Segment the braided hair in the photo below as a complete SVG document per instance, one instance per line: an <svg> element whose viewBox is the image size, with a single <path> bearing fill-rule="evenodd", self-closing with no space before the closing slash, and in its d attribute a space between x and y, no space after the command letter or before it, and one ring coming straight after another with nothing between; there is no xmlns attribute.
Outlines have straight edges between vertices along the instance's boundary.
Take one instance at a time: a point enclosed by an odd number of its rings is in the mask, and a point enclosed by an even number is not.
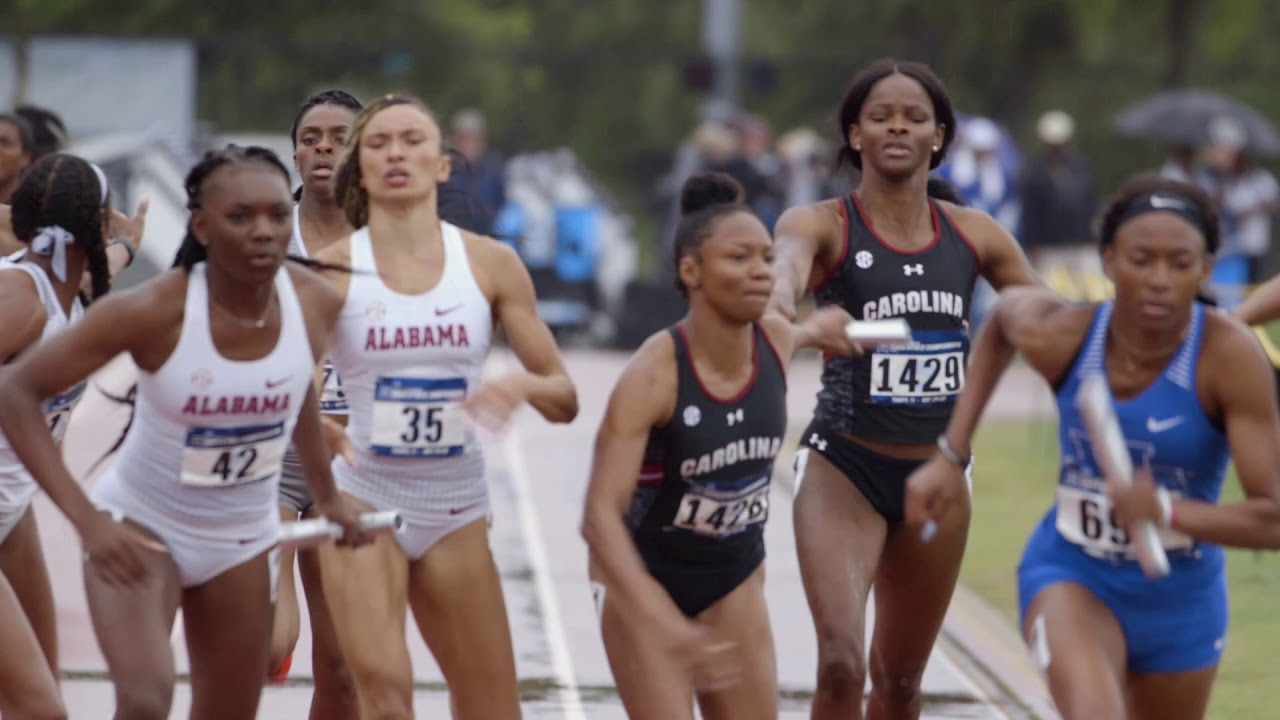
<svg viewBox="0 0 1280 720"><path fill-rule="evenodd" d="M55 153L41 158L27 170L11 197L11 218L14 235L25 244L29 244L41 228L59 226L73 235L77 245L85 255L93 289L93 300L109 292L111 281L104 236L104 214L110 203L94 169L87 161L69 154Z"/></svg>

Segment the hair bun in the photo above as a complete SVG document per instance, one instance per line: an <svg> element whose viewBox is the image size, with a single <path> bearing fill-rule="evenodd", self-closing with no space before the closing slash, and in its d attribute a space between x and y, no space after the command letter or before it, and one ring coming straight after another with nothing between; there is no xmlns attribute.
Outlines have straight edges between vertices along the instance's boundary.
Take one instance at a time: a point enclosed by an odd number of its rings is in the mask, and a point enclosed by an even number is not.
<svg viewBox="0 0 1280 720"><path fill-rule="evenodd" d="M688 178L682 186L680 201L681 215L688 215L716 205L735 204L743 202L745 192L742 186L736 179L722 172L699 172Z"/></svg>

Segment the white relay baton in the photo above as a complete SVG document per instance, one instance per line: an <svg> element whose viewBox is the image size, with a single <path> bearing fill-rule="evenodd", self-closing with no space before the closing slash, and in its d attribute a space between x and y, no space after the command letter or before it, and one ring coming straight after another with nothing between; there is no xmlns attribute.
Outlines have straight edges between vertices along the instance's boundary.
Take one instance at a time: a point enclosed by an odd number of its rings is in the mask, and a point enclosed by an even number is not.
<svg viewBox="0 0 1280 720"><path fill-rule="evenodd" d="M1113 409L1109 387L1105 374L1100 373L1083 378L1076 399L1076 405L1085 423L1096 460L1108 481L1127 488L1132 482L1132 463L1126 442ZM1149 521L1144 521L1128 529L1135 544L1139 563L1149 579L1167 576L1170 570L1169 562L1155 526Z"/></svg>
<svg viewBox="0 0 1280 720"><path fill-rule="evenodd" d="M845 333L849 340L867 346L900 346L908 344L912 340L911 329L906 320L899 318L894 319L863 321L856 321L848 323L845 328Z"/></svg>
<svg viewBox="0 0 1280 720"><path fill-rule="evenodd" d="M279 537L279 547L305 548L340 539L343 535L343 527L325 518L316 518L283 524ZM392 534L400 532L404 523L402 515L397 511L364 512L360 517L360 528L367 532L377 534Z"/></svg>

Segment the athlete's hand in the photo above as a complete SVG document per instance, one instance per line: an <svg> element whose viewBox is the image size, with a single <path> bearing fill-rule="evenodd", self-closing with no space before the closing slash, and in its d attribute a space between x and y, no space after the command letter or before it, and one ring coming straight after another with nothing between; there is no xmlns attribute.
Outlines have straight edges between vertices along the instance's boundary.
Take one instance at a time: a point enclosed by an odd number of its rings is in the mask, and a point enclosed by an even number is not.
<svg viewBox="0 0 1280 720"><path fill-rule="evenodd" d="M716 691L731 687L740 681L744 669L737 645L720 637L714 630L696 621L682 618L682 624L676 632L672 646L673 655L677 660L685 663L690 669L695 689L699 691Z"/></svg>
<svg viewBox="0 0 1280 720"><path fill-rule="evenodd" d="M832 305L815 310L802 324L797 346L815 348L825 353L840 355L860 354L864 351L861 345L850 340L846 333L845 327L855 320L843 307Z"/></svg>
<svg viewBox="0 0 1280 720"><path fill-rule="evenodd" d="M343 530L343 535L335 541L336 545L353 548L370 543L373 539L371 534L361 528L360 519L360 509L346 496L336 492L332 497L322 503L318 501L316 505L317 512L329 521L341 526Z"/></svg>
<svg viewBox="0 0 1280 720"><path fill-rule="evenodd" d="M527 400L527 391L524 383L525 372L516 372L484 382L475 390L467 394L460 406L477 425L490 432L499 433L506 427L517 408Z"/></svg>
<svg viewBox="0 0 1280 720"><path fill-rule="evenodd" d="M321 426L324 439L330 453L330 457L341 455L350 467L355 467L356 461L354 449L347 435L345 426L327 416L321 415Z"/></svg>
<svg viewBox="0 0 1280 720"><path fill-rule="evenodd" d="M81 539L85 561L101 579L111 586L118 587L137 586L145 577L147 567L142 553L153 552L166 552L164 546L146 537L136 530L113 519L109 513L100 511L95 513L78 529Z"/></svg>
<svg viewBox="0 0 1280 720"><path fill-rule="evenodd" d="M128 240L136 251L140 248L145 230L146 219L150 201L149 197L144 197L140 202L134 217L128 217L116 210L112 209L107 231L107 238L122 238Z"/></svg>
<svg viewBox="0 0 1280 720"><path fill-rule="evenodd" d="M1160 504L1157 498L1157 485L1153 475L1147 466L1133 468L1132 481L1126 488L1110 481L1106 485L1106 493L1119 525L1125 528L1134 528L1135 524L1144 521L1149 521L1159 527L1162 521Z"/></svg>
<svg viewBox="0 0 1280 720"><path fill-rule="evenodd" d="M966 492L964 470L940 455L936 455L916 469L907 479L905 493L905 519L908 524L919 528L930 537L937 527L944 515L962 493Z"/></svg>

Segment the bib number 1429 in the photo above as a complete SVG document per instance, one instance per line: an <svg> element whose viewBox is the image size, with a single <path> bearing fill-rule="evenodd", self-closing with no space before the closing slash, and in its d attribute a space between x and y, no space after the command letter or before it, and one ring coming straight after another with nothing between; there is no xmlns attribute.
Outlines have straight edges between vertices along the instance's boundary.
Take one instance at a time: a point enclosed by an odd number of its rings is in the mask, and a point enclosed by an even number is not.
<svg viewBox="0 0 1280 720"><path fill-rule="evenodd" d="M959 352L933 354L877 353L873 355L870 394L873 400L885 402L917 402L952 396L962 389L964 378L963 353Z"/></svg>

